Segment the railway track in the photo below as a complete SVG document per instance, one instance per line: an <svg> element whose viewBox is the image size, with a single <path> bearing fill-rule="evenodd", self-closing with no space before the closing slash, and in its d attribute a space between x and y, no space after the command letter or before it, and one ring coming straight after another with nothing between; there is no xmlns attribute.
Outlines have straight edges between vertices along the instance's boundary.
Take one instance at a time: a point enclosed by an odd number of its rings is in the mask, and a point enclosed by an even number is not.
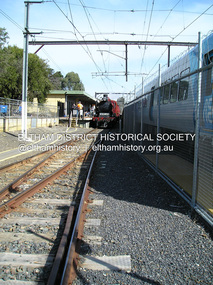
<svg viewBox="0 0 213 285"><path fill-rule="evenodd" d="M56 278L60 278L56 272L62 265L58 260L58 256L64 257L64 244L66 240L80 201L80 209L84 204L81 199L82 192L86 192L84 184L88 171L92 157L85 149L85 141L76 141L71 145L77 147L81 150L80 154L76 152L65 150L60 152L48 154L47 158L43 158L38 162L35 158L29 163L35 163L36 166L31 167L23 174L10 183L1 191L0 219L0 238L1 242L0 263L1 270L0 277L0 284L7 284L6 281L20 280L20 284L26 284L22 282L35 282L30 284L46 284L52 268L51 278L48 284L54 284ZM87 141L87 147L95 141ZM53 265L54 260L58 263ZM76 231L74 236L76 240Z"/></svg>
<svg viewBox="0 0 213 285"><path fill-rule="evenodd" d="M53 146L51 143L48 145L39 145L39 147L42 147L47 150L40 152L26 158L14 163L11 163L0 168L0 176L1 188L5 187L8 183L14 181L15 177L17 178L28 171L32 168L33 169L35 165L42 161L43 160L56 153L62 151L62 148L68 146L66 147L71 147L73 143L73 140L68 140L61 144L58 142L54 142ZM87 135L95 131L88 131L90 132L80 134L72 133L68 133L68 135L74 138L74 141L77 141L79 136ZM35 142L31 144L32 147L36 145L36 142ZM28 144L23 144L24 146L29 147ZM22 153L23 155L26 153Z"/></svg>

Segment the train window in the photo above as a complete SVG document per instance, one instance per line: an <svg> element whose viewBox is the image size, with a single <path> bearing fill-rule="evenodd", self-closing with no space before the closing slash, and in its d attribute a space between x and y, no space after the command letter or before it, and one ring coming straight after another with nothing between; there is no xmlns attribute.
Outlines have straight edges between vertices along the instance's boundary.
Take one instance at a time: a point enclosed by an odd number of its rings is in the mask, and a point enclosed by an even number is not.
<svg viewBox="0 0 213 285"><path fill-rule="evenodd" d="M202 72L202 91L201 91L204 96L210 96L212 93L213 86L212 83L212 72L213 68L212 67L208 69L207 69ZM204 55L203 60L203 65L206 66L212 63L213 63L213 50L210 50L209 52Z"/></svg>
<svg viewBox="0 0 213 285"><path fill-rule="evenodd" d="M154 106L158 105L158 96L159 92L158 94L159 91L155 91L154 94L154 100L153 104Z"/></svg>
<svg viewBox="0 0 213 285"><path fill-rule="evenodd" d="M145 96L143 96L142 101L142 105L143 107L147 107L147 95Z"/></svg>
<svg viewBox="0 0 213 285"><path fill-rule="evenodd" d="M203 65L205 66L211 64L213 61L213 50L209 51L206 55L205 53L203 60Z"/></svg>
<svg viewBox="0 0 213 285"><path fill-rule="evenodd" d="M211 68L204 70L202 74L202 87L201 91L204 96L210 96L212 94L213 86L213 69L211 66Z"/></svg>
<svg viewBox="0 0 213 285"><path fill-rule="evenodd" d="M178 99L179 101L186 100L188 96L188 92L189 82L188 78L183 79L185 80L180 80L179 85L179 92Z"/></svg>
<svg viewBox="0 0 213 285"><path fill-rule="evenodd" d="M189 73L190 71L190 67L189 67L185 69L180 72L180 77L181 77Z"/></svg>
<svg viewBox="0 0 213 285"><path fill-rule="evenodd" d="M163 87L161 87L160 90L160 105L163 104Z"/></svg>
<svg viewBox="0 0 213 285"><path fill-rule="evenodd" d="M163 88L163 104L165 104L169 103L169 95L170 85L165 85Z"/></svg>
<svg viewBox="0 0 213 285"><path fill-rule="evenodd" d="M170 101L172 103L177 101L177 96L178 86L177 82L173 82L171 85L171 88Z"/></svg>

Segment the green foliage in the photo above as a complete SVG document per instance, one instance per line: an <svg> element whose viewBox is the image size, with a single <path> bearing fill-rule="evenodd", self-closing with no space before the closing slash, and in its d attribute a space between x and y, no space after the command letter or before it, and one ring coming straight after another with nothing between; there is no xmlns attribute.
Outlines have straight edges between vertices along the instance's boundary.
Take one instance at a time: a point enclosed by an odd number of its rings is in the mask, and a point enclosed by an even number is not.
<svg viewBox="0 0 213 285"><path fill-rule="evenodd" d="M73 72L68 72L70 73L67 73L63 81L62 82L62 89L65 90L85 90L84 86L80 79L78 74Z"/></svg>
<svg viewBox="0 0 213 285"><path fill-rule="evenodd" d="M51 89L62 90L84 90L84 86L80 79L78 74L73 72L69 72L64 78L60 71L56 72L50 69L46 61L40 58L34 54L29 54L28 59L28 100L32 102L34 98L37 98L39 103L45 103L47 95ZM0 28L0 97L22 100L22 82L23 50L15 46L11 47L12 46L4 47L4 45L8 38L8 34L4 28Z"/></svg>
<svg viewBox="0 0 213 285"><path fill-rule="evenodd" d="M0 97L3 97L15 99L21 99L22 87L22 65L23 51L20 49L16 47L11 47L9 46L8 48L4 48L0 50Z"/></svg>
<svg viewBox="0 0 213 285"><path fill-rule="evenodd" d="M51 73L49 80L50 78L51 85L51 89L57 90L61 90L62 88L63 75L62 75L60 71L54 73L53 69L52 71L52 75Z"/></svg>
<svg viewBox="0 0 213 285"><path fill-rule="evenodd" d="M65 79L63 76L60 71L56 72L51 74L53 75L50 75L51 87L52 89L57 90L85 90L84 87L84 86L80 79L78 74L73 72L70 72L66 74Z"/></svg>
<svg viewBox="0 0 213 285"><path fill-rule="evenodd" d="M15 46L10 46L0 49L0 97L22 100L22 77L23 55L23 50ZM47 94L51 88L51 84L49 78L51 71L46 62L38 57L38 56L33 54L29 54L28 67L28 100L33 102L33 98L37 97L39 103L45 102Z"/></svg>
<svg viewBox="0 0 213 285"><path fill-rule="evenodd" d="M5 28L0 28L0 48L4 48L2 47L6 44L8 37L9 39L8 33L7 33Z"/></svg>
<svg viewBox="0 0 213 285"><path fill-rule="evenodd" d="M51 70L48 66L46 62L34 54L29 54L28 67L28 95L29 101L33 101L33 98L37 98L39 103L43 103L47 100L46 99L48 93L51 88L51 84L49 78L51 74Z"/></svg>

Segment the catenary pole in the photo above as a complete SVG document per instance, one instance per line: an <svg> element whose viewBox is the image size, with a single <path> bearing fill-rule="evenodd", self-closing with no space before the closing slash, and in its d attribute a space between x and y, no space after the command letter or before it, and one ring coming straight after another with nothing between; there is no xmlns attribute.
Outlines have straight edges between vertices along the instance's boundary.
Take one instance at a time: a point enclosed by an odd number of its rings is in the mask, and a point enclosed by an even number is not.
<svg viewBox="0 0 213 285"><path fill-rule="evenodd" d="M24 37L23 56L23 67L22 86L22 133L23 139L27 139L27 99L28 79L28 52L29 38L29 34L33 34L28 31L29 23L29 4L42 3L42 1L25 1L25 12L24 29L24 33L23 31Z"/></svg>
<svg viewBox="0 0 213 285"><path fill-rule="evenodd" d="M28 41L29 33L28 29L29 17L29 2L25 2L25 14L24 33L24 38L23 57L23 68L22 87L22 135L25 140L27 137L27 96L28 76Z"/></svg>

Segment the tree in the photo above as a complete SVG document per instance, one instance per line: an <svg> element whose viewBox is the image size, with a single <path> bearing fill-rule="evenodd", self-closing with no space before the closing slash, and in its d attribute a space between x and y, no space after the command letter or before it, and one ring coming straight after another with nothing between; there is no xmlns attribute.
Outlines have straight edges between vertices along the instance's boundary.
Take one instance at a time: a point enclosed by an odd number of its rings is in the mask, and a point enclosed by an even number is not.
<svg viewBox="0 0 213 285"><path fill-rule="evenodd" d="M8 33L7 33L5 28L0 28L0 48L1 48L6 44L7 40L8 39L9 39Z"/></svg>
<svg viewBox="0 0 213 285"><path fill-rule="evenodd" d="M23 55L23 50L15 46L8 46L0 50L0 97L22 100L22 77ZM28 71L28 100L32 102L34 97L37 97L39 103L45 102L47 94L51 88L51 84L49 78L51 70L45 61L34 54L29 54Z"/></svg>
<svg viewBox="0 0 213 285"><path fill-rule="evenodd" d="M64 79L63 76L59 71L55 73L52 69L50 69L46 61L40 58L34 54L29 54L28 67L28 100L32 102L34 98L37 98L39 103L44 103L48 94L50 89L78 90L84 90L84 86L81 81L77 73L71 72L68 73ZM0 28L0 97L22 100L22 77L23 55L23 49L13 46L3 47L9 38L5 28Z"/></svg>
<svg viewBox="0 0 213 285"><path fill-rule="evenodd" d="M85 90L84 86L80 79L78 74L73 72L68 72L70 73L67 73L63 81L62 82L62 89L67 90Z"/></svg>
<svg viewBox="0 0 213 285"><path fill-rule="evenodd" d="M51 87L51 83L49 79L49 78L51 74L51 70L45 61L34 54L29 54L28 71L28 95L29 101L33 101L33 98L37 98L38 102L40 103L44 103Z"/></svg>
<svg viewBox="0 0 213 285"><path fill-rule="evenodd" d="M52 72L51 76L50 74L50 79L49 77L52 87L51 85L51 89L57 90L61 90L62 88L62 82L64 78L61 72L59 71L54 73L53 69Z"/></svg>
<svg viewBox="0 0 213 285"><path fill-rule="evenodd" d="M10 47L0 49L0 97L3 97L15 99L21 99L22 87L22 69L23 51L17 47L16 46L12 47L8 46Z"/></svg>

